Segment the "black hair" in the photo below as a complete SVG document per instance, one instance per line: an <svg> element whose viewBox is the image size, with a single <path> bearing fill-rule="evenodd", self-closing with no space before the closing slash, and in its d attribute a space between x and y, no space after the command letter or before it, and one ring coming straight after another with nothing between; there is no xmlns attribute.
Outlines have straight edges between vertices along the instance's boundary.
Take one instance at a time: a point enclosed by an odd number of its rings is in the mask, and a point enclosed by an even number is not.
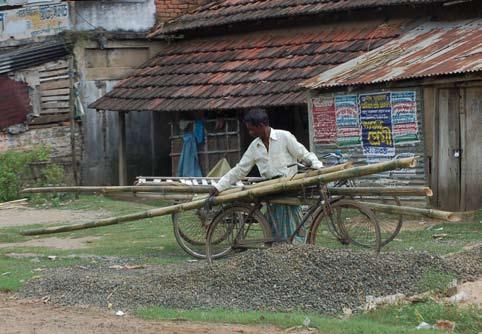
<svg viewBox="0 0 482 334"><path fill-rule="evenodd" d="M256 108L248 111L244 116L244 122L247 123L251 124L255 126L264 125L268 126L269 124L269 118L266 111L264 109L260 108Z"/></svg>

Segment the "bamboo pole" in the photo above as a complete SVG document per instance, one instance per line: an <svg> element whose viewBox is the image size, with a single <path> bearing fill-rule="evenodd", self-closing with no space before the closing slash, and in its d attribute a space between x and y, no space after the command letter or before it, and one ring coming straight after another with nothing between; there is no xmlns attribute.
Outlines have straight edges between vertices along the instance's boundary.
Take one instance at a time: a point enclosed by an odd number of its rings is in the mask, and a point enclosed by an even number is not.
<svg viewBox="0 0 482 334"><path fill-rule="evenodd" d="M372 210L387 213L400 214L414 216L421 216L438 219L445 220L451 222L458 222L462 220L462 216L460 213L444 211L440 210L423 208L419 208L403 206L382 204L370 202L359 202L371 208Z"/></svg>
<svg viewBox="0 0 482 334"><path fill-rule="evenodd" d="M207 193L212 189L212 186L206 185L193 185L193 186L182 184L171 184L171 182L164 182L164 185L132 186L88 186L66 187L49 187L27 188L20 192L24 194L33 193L47 193L64 192L87 193L101 193L132 192L149 192L172 193L190 193L194 194ZM320 175L344 169L352 165L350 163L346 163L318 170L310 171L306 173L297 173L294 177L290 178L285 177L266 181L242 187L237 187L226 190L224 193L232 193L247 189L258 187L261 183L263 186L282 182L293 179L294 180L310 176Z"/></svg>
<svg viewBox="0 0 482 334"><path fill-rule="evenodd" d="M397 196L426 196L430 197L434 195L432 191L429 187L328 187L329 194L346 196L347 195L365 195L382 196L386 195Z"/></svg>
<svg viewBox="0 0 482 334"><path fill-rule="evenodd" d="M169 185L157 186L152 185L150 186L107 186L103 187L91 186L67 187L50 187L30 188L26 188L20 192L24 194L31 193L43 193L66 192L93 193L103 193L130 192L148 192L171 193L205 193L212 189L212 186L201 185L191 186L185 185L173 186Z"/></svg>
<svg viewBox="0 0 482 334"><path fill-rule="evenodd" d="M233 193L222 193L215 197L212 204L220 204L244 199L255 200L260 197L302 189L302 187L367 175L402 168L408 168L413 167L417 164L415 158L403 158L369 165L356 167L321 175L301 178L294 180L262 186ZM199 208L205 205L205 200L201 199L175 205L117 217L108 218L80 224L29 230L20 233L23 235L31 235L48 234L90 228L105 226L153 217L166 215Z"/></svg>

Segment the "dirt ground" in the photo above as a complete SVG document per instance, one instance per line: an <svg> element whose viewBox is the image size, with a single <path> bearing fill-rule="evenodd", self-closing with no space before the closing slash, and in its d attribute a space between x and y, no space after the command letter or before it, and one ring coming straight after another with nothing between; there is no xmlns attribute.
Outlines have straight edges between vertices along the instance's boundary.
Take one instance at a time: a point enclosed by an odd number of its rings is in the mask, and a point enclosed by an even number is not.
<svg viewBox="0 0 482 334"><path fill-rule="evenodd" d="M40 300L14 300L11 295L0 294L0 333L5 334L62 334L66 333L75 334L109 334L113 333L122 334L152 334L156 333L171 334L179 333L192 334L212 333L217 334L240 333L244 334L287 333L287 331L271 326L254 326L223 324L195 323L181 319L159 322L142 320L126 314L122 317L92 309L67 308L45 303ZM288 332L292 333L313 333L312 331L301 329Z"/></svg>
<svg viewBox="0 0 482 334"><path fill-rule="evenodd" d="M34 224L41 224L43 225L56 224L64 222L79 223L101 218L108 216L108 212L98 211L88 211L64 210L49 208L51 209L40 209L25 207L19 208L0 209L0 227L5 227L22 226Z"/></svg>

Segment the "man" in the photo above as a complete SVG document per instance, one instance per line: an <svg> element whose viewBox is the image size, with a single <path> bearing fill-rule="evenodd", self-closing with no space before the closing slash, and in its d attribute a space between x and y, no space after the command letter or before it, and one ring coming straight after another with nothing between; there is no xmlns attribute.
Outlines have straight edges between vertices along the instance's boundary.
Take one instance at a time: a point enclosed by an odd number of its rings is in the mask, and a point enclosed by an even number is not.
<svg viewBox="0 0 482 334"><path fill-rule="evenodd" d="M262 177L268 179L284 176L290 177L297 173L297 166L287 167L300 161L314 168L322 168L322 164L313 153L309 152L302 144L298 142L294 135L287 131L274 129L269 126L269 119L267 113L262 109L251 109L244 117L244 122L250 135L255 138L246 151L238 164L225 175L221 179L211 191L210 195L215 196L220 192L226 189L247 175L256 163ZM267 215L269 222L272 227L275 223L277 228L272 228L273 234L278 233L278 235L273 235L273 237L285 240L292 235L301 219L301 206L271 204L269 209L271 214ZM296 236L297 241L304 242L304 236ZM270 220L272 215L274 222Z"/></svg>

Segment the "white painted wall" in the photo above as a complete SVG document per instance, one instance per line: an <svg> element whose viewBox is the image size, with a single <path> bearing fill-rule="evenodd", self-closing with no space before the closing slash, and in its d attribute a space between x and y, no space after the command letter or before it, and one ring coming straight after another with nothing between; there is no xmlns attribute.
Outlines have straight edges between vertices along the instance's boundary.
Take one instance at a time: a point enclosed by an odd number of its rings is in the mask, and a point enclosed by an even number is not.
<svg viewBox="0 0 482 334"><path fill-rule="evenodd" d="M75 30L92 30L96 28L102 28L108 31L132 31L139 32L148 30L155 24L156 12L155 0L121 0L117 1L79 1L75 2L75 10L71 13L73 21L75 15Z"/></svg>

